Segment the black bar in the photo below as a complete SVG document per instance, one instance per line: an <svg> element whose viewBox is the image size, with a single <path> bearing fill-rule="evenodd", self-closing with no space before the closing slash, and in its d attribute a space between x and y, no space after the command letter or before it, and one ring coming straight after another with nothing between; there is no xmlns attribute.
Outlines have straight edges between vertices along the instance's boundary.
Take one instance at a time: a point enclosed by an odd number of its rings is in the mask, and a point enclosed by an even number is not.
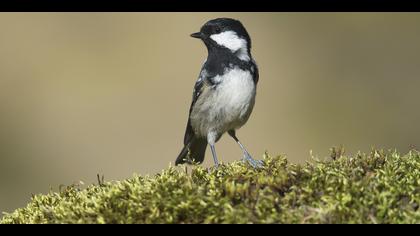
<svg viewBox="0 0 420 236"><path fill-rule="evenodd" d="M397 11L402 12L412 12L420 10L419 4L414 0L393 0L395 1L386 0L286 0L279 1L273 0L255 0L251 1L241 0L158 0L116 0L112 1L74 0L3 0L0 4L0 11L16 11L21 12L25 11L40 12L106 12L140 12L144 11L153 12L167 12L171 11L182 12L191 12L195 11L204 12L245 12L272 12L276 11L299 12L393 12Z"/></svg>

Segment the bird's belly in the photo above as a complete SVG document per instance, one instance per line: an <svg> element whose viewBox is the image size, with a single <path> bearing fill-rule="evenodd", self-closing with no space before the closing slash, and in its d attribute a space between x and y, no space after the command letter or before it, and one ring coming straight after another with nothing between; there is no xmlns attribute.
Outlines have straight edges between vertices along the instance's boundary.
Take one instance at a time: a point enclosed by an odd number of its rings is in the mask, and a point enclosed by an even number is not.
<svg viewBox="0 0 420 236"><path fill-rule="evenodd" d="M196 135L203 137L207 137L211 133L217 136L215 138L217 141L223 133L229 130L239 128L246 123L252 111L255 101L256 88L250 73L242 70L238 70L226 74L223 78L219 78L220 82L215 86L208 88L200 97L197 101L191 113L190 119L192 127Z"/></svg>

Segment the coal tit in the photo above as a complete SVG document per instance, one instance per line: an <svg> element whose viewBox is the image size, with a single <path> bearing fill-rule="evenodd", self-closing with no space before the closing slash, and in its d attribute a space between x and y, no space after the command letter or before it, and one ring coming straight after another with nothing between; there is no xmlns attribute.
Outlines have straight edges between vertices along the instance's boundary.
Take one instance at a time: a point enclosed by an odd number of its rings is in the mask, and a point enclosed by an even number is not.
<svg viewBox="0 0 420 236"><path fill-rule="evenodd" d="M184 146L176 160L175 164L190 163L203 163L207 144L210 145L215 165L219 165L215 148L215 144L226 131L238 143L244 154L244 160L254 167L262 166L262 161L254 160L238 139L234 131L245 124L250 116L255 103L256 89L259 77L257 65L251 55L251 40L248 33L240 21L229 18L218 18L209 21L202 26L199 32L191 34L191 36L202 40L208 49L208 57L203 65L198 79L195 84L184 140Z"/></svg>

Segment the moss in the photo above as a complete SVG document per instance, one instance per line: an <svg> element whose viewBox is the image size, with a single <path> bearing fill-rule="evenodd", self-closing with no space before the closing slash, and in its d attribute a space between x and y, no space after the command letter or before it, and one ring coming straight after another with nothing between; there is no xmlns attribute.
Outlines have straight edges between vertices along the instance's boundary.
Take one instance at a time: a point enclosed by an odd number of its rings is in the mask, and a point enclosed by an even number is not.
<svg viewBox="0 0 420 236"><path fill-rule="evenodd" d="M73 185L58 192L51 192L46 195L35 195L27 206L5 216L0 223L420 223L420 153L412 150L404 156L394 151L387 152L374 150L368 154L358 154L351 157L345 156L340 152L333 150L332 159L327 161L314 160L303 165L290 164L284 156L270 157L266 154L264 158L265 166L261 169L255 170L241 162L222 165L217 169L206 169L198 166L194 167L188 172L184 169L171 167L152 177L134 176L128 180L109 182L99 181L99 185L93 185L83 189Z"/></svg>

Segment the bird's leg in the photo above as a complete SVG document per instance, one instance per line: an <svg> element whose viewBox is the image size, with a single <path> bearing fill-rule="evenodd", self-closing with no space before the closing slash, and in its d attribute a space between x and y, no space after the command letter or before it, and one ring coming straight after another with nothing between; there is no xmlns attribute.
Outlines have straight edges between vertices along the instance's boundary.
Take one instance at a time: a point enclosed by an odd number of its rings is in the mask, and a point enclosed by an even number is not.
<svg viewBox="0 0 420 236"><path fill-rule="evenodd" d="M244 156L243 160L248 163L255 168L257 168L262 167L263 163L261 160L257 160L253 159L251 155L249 153L241 143L237 137L236 138L235 130L232 130L228 131L228 133L238 144L242 150L244 154Z"/></svg>
<svg viewBox="0 0 420 236"><path fill-rule="evenodd" d="M220 165L219 164L217 157L215 148L214 144L210 144L210 146L212 154L216 168Z"/></svg>
<svg viewBox="0 0 420 236"><path fill-rule="evenodd" d="M211 150L215 165L216 168L218 168L219 164L217 157L215 148L215 144L217 139L216 137L216 133L212 131L210 131L207 135L207 141L210 146Z"/></svg>

